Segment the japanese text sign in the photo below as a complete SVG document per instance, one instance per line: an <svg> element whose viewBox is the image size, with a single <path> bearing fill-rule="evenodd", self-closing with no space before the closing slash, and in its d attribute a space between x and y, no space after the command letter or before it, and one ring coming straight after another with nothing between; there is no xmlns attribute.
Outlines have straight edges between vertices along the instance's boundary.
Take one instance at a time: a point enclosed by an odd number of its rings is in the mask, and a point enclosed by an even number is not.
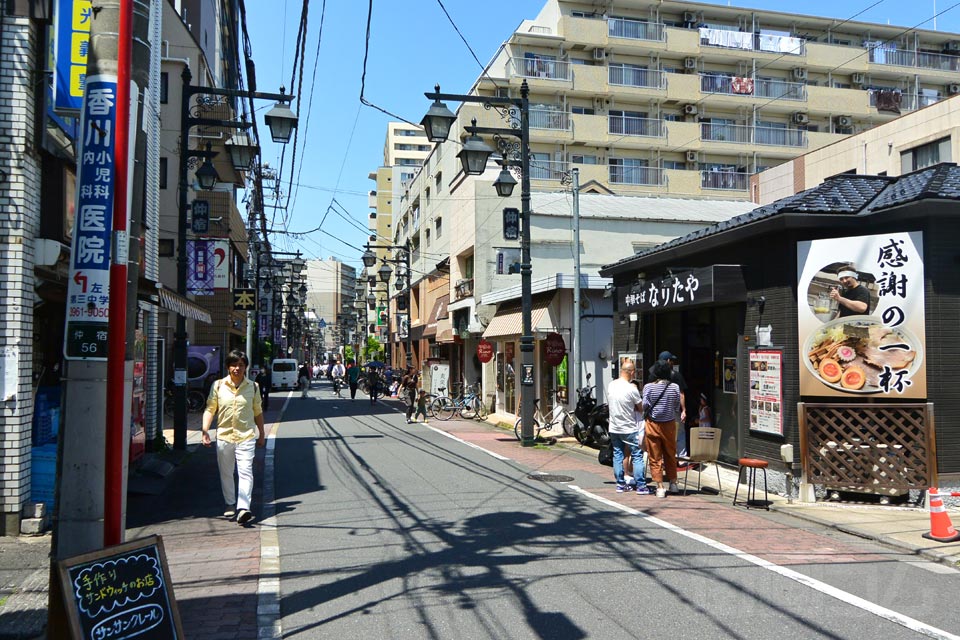
<svg viewBox="0 0 960 640"><path fill-rule="evenodd" d="M161 537L152 536L58 562L58 569L73 637L86 640L157 639L184 638Z"/></svg>
<svg viewBox="0 0 960 640"><path fill-rule="evenodd" d="M73 114L80 112L84 95L91 24L93 17L92 0L57 0L55 22L54 57L55 61L54 76L54 109L62 113Z"/></svg>
<svg viewBox="0 0 960 640"><path fill-rule="evenodd" d="M621 312L655 312L716 302L733 302L745 299L745 289L740 265L715 265L704 268L678 270L659 279L641 280L635 284L617 287L617 309Z"/></svg>
<svg viewBox="0 0 960 640"><path fill-rule="evenodd" d="M798 335L800 350L800 392L802 396L829 396L846 397L864 395L876 397L926 399L924 281L922 232L899 232L866 236L825 239L798 243Z"/></svg>
<svg viewBox="0 0 960 640"><path fill-rule="evenodd" d="M109 277L114 198L114 168L116 97L117 79L107 76L91 76L87 83L87 93L81 116L81 135L78 162L75 224L72 245L70 278L68 283L65 355L68 359L84 359L105 360L107 353L107 327L109 319Z"/></svg>

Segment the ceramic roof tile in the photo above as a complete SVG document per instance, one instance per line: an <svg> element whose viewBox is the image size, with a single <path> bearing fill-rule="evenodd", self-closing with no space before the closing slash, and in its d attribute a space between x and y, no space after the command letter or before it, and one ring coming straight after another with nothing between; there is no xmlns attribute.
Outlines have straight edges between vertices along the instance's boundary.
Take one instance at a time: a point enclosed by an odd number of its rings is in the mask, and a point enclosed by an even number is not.
<svg viewBox="0 0 960 640"><path fill-rule="evenodd" d="M849 214L858 213L889 185L890 179L882 177L868 176L843 175L830 178L820 185L799 194L800 198L791 205L782 209L786 211L814 213L834 213Z"/></svg>

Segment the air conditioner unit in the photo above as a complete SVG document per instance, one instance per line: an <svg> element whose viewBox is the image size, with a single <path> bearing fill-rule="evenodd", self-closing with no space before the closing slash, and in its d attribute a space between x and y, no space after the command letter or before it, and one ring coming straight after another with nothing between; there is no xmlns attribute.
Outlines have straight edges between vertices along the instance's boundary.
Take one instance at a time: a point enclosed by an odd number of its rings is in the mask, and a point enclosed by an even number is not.
<svg viewBox="0 0 960 640"><path fill-rule="evenodd" d="M852 126L853 122L853 118L850 116L838 116L836 119L837 126L842 127L848 127Z"/></svg>
<svg viewBox="0 0 960 640"><path fill-rule="evenodd" d="M960 84L955 83L951 83L946 86L946 93L949 95L955 95L960 94Z"/></svg>
<svg viewBox="0 0 960 640"><path fill-rule="evenodd" d="M696 69L697 65L697 59L694 57L686 57L684 60L684 69Z"/></svg>
<svg viewBox="0 0 960 640"><path fill-rule="evenodd" d="M799 67L792 69L792 75L794 79L799 80L805 80L807 77L807 72L806 68Z"/></svg>
<svg viewBox="0 0 960 640"><path fill-rule="evenodd" d="M601 48L594 48L593 51L593 60L604 60L606 56L605 50Z"/></svg>
<svg viewBox="0 0 960 640"><path fill-rule="evenodd" d="M698 109L696 104L688 104L683 106L683 113L686 115L697 115Z"/></svg>
<svg viewBox="0 0 960 640"><path fill-rule="evenodd" d="M861 73L852 73L851 78L853 84L862 85L865 83L865 74Z"/></svg>
<svg viewBox="0 0 960 640"><path fill-rule="evenodd" d="M944 50L954 52L960 52L960 41L953 40L955 41L949 41L944 44Z"/></svg>
<svg viewBox="0 0 960 640"><path fill-rule="evenodd" d="M688 150L686 153L686 161L689 163L694 163L698 162L699 156L698 151Z"/></svg>
<svg viewBox="0 0 960 640"><path fill-rule="evenodd" d="M795 112L792 117L793 123L800 125L808 124L809 120L808 115L802 112Z"/></svg>
<svg viewBox="0 0 960 640"><path fill-rule="evenodd" d="M687 23L693 23L697 21L697 17L695 12L689 11L685 11L683 14L683 21Z"/></svg>

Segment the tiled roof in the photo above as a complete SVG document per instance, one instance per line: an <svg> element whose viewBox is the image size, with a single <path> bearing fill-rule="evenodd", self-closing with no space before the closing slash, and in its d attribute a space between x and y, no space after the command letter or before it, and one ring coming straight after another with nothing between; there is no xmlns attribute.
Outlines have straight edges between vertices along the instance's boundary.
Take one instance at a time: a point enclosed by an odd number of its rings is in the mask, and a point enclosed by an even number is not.
<svg viewBox="0 0 960 640"><path fill-rule="evenodd" d="M896 178L883 176L863 176L844 174L829 178L816 187L782 199L719 223L703 228L605 266L600 270L602 272L642 257L649 256L784 213L865 215L913 201L929 198L960 200L960 167L949 163L944 163Z"/></svg>

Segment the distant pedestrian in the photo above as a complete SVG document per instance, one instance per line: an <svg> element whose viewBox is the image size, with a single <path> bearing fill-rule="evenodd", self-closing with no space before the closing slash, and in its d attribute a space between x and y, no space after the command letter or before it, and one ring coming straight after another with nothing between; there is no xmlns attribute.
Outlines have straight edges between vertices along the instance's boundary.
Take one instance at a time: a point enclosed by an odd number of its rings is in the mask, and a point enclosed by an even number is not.
<svg viewBox="0 0 960 640"><path fill-rule="evenodd" d="M652 479L657 485L656 494L658 498L666 497L667 489L664 485L664 476L671 492L680 491L676 484L677 474L676 430L677 426L675 418L680 405L680 390L678 385L671 381L672 370L668 362L661 360L653 366L653 375L657 380L644 386L642 394L644 412L646 416L645 437L646 448L649 455L649 466Z"/></svg>
<svg viewBox="0 0 960 640"><path fill-rule="evenodd" d="M303 399L307 397L310 386L310 370L306 363L303 363L298 370L298 377Z"/></svg>
<svg viewBox="0 0 960 640"><path fill-rule="evenodd" d="M358 388L361 371L355 360L352 359L348 361L346 373L347 380L350 390L351 401L355 399L356 393Z"/></svg>
<svg viewBox="0 0 960 640"><path fill-rule="evenodd" d="M419 383L419 375L412 369L408 369L401 381L399 393L407 404L406 415L407 424L413 422L413 416L417 407L417 398Z"/></svg>
<svg viewBox="0 0 960 640"><path fill-rule="evenodd" d="M677 439L676 450L679 455L685 458L688 454L686 424L687 419L686 400L687 383L678 369L679 361L678 357L669 351L664 351L659 354L658 362L649 368L648 382L656 381L654 369L661 360L668 363L671 368L671 382L677 384L680 392L680 403L677 418Z"/></svg>
<svg viewBox="0 0 960 640"><path fill-rule="evenodd" d="M258 385L261 397L262 407L264 411L269 410L269 401L272 384L272 372L268 364L264 364L264 366L258 373L255 381Z"/></svg>
<svg viewBox="0 0 960 640"><path fill-rule="evenodd" d="M369 365L367 373L368 392L369 392L371 405L375 403L379 394L380 388L380 375L375 367Z"/></svg>
<svg viewBox="0 0 960 640"><path fill-rule="evenodd" d="M415 421L422 415L422 421L425 425L427 422L427 410L426 406L427 400L427 392L420 388L417 398L417 406L416 413L414 417Z"/></svg>
<svg viewBox="0 0 960 640"><path fill-rule="evenodd" d="M609 413L608 423L610 440L613 453L613 468L617 492L621 493L627 490L627 484L625 480L624 462L625 454L629 449L634 479L634 483L637 493L647 494L644 473L643 458L639 442L639 432L634 413L641 408L642 396L632 381L635 371L635 363L631 360L625 360L621 366L619 378L610 383L607 390Z"/></svg>
<svg viewBox="0 0 960 640"><path fill-rule="evenodd" d="M222 494L226 505L224 516L230 518L236 514L238 523L243 526L253 520L254 516L250 509L253 487L253 462L255 455L255 447L262 447L265 443L264 422L261 399L257 383L251 381L245 376L249 361L242 350L232 350L226 357L227 376L217 381L212 385L202 420L202 444L209 448L212 443L209 432L215 417L217 418L217 457ZM235 486L234 479L235 469L239 482Z"/></svg>

